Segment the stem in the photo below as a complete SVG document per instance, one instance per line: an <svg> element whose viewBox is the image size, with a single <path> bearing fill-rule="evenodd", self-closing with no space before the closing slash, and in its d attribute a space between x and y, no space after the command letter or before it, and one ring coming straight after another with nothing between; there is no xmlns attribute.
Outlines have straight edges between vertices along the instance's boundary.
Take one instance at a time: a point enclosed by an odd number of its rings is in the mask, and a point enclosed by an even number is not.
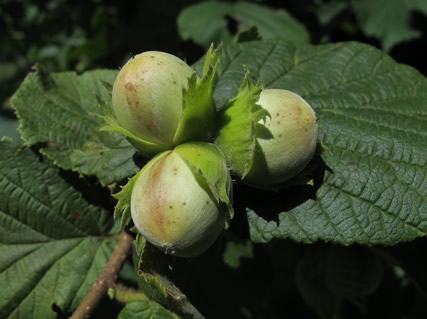
<svg viewBox="0 0 427 319"><path fill-rule="evenodd" d="M117 284L114 288L110 288L108 289L108 293L109 297L123 303L127 303L135 301L148 301L150 300L145 294L119 284Z"/></svg>
<svg viewBox="0 0 427 319"><path fill-rule="evenodd" d="M91 289L78 307L70 318L71 319L84 319L88 318L93 309L94 309L101 299L107 292L109 288L113 288L118 274L126 258L130 251L133 238L132 236L123 231L120 236L119 241L105 267L104 270L93 285Z"/></svg>

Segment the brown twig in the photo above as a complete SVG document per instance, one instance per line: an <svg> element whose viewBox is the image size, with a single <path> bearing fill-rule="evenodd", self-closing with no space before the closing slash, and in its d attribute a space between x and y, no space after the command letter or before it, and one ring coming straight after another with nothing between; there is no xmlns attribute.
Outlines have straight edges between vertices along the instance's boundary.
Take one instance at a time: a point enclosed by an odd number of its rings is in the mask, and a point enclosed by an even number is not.
<svg viewBox="0 0 427 319"><path fill-rule="evenodd" d="M70 318L71 319L86 319L99 302L103 296L107 293L108 289L114 287L116 278L126 258L130 251L133 237L124 231L123 231L120 236L119 242L115 248L104 270L93 285L89 292Z"/></svg>

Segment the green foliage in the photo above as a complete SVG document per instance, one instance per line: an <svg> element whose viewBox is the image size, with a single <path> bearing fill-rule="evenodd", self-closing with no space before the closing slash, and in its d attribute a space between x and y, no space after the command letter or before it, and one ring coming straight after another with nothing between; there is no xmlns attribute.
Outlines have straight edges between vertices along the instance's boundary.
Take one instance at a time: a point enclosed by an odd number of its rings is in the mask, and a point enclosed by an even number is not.
<svg viewBox="0 0 427 319"><path fill-rule="evenodd" d="M99 207L91 204L59 175L59 170L46 160L42 160L28 148L16 149L8 141L0 141L0 161L2 165L0 169L0 281L2 288L2 298L0 302L0 317L5 318L13 318L22 314L31 315L35 318L57 318L51 304L55 304L64 312L71 311L77 307L103 269L117 241L107 235L112 223L109 213Z"/></svg>
<svg viewBox="0 0 427 319"><path fill-rule="evenodd" d="M397 44L417 38L421 36L421 32L412 27L410 21L410 15L412 11L417 11L427 15L427 2L420 0L353 0L349 1L335 0L326 3L317 9L319 21L323 24L327 24L335 17L346 10L354 13L359 28L368 36L377 38L381 42L381 46L384 50L388 51Z"/></svg>
<svg viewBox="0 0 427 319"><path fill-rule="evenodd" d="M107 31L108 17L104 7L100 6L95 10L87 11L88 7L94 7L98 1L92 0L86 6L80 5L76 7L70 16L68 10L63 11L64 7L71 5L72 1L54 0L47 3L38 3L34 1L24 0L11 5L10 1L6 1L4 9L0 11L0 16L6 24L6 31L1 38L1 53L3 54L12 49L20 49L22 55L17 57L21 60L21 65L28 61L29 63L40 62L48 63L50 67L63 70L68 69L76 62L80 71L84 70L95 61L105 56L108 52L108 35ZM81 28L82 20L89 18L90 23L87 29Z"/></svg>
<svg viewBox="0 0 427 319"><path fill-rule="evenodd" d="M426 154L424 139L426 125L424 116L427 99L427 80L414 69L396 63L384 53L366 45L355 43L344 43L323 46L297 45L279 40L269 40L225 47L224 62L218 72L220 76L216 86L215 99L220 107L237 92L236 76L243 77L242 64L247 65L252 75L268 88L283 88L297 93L309 102L319 117L320 141L329 151L321 154L325 165L323 180L314 183L315 199L307 199L304 203L278 215L278 221L264 219L262 211L269 212L268 204L255 210L247 209L252 239L257 242L266 242L274 238L290 238L307 243L319 240L338 242L347 245L352 243L375 244L393 244L425 235L427 211L425 174Z"/></svg>
<svg viewBox="0 0 427 319"><path fill-rule="evenodd" d="M110 37L109 30L113 16L112 11L105 6L99 5L99 0L92 0L76 3L76 1L62 0L40 1L22 0L20 1L2 1L2 6L0 10L0 18L2 22L2 31L0 35L0 98L0 105L16 90L20 82L34 63L42 63L50 70L58 71L73 70L81 72L97 65L103 59L110 54Z"/></svg>
<svg viewBox="0 0 427 319"><path fill-rule="evenodd" d="M347 245L353 243L389 245L411 240L426 233L426 184L424 179L426 151L423 141L426 125L423 116L427 99L427 81L418 72L406 66L399 65L384 53L366 45L355 43L342 43L333 45L315 46L305 44L297 45L280 40L269 40L224 46L223 61L218 70L218 80L215 87L214 96L217 106L220 110L237 92L245 72L241 66L246 64L253 76L268 88L281 88L293 91L305 98L315 110L319 118L320 130L320 141L328 150L315 160L325 167L317 172L324 177L313 185L314 199L305 199L301 205L279 211L278 221L265 219L262 213L270 211L268 203L260 207L247 204L247 211L252 240L265 243L273 238L291 238L297 241L309 243L319 240L336 242ZM21 130L23 138L29 145L39 141L49 141L51 137L63 146L47 153L63 167L79 169L61 158L79 149L93 137L98 121L86 114L96 109L95 99L87 96L87 103L70 103L67 86L77 93L82 86L98 87L97 81L106 75L115 76L107 71L89 72L77 79L73 73L57 74L47 77L55 82L48 89L44 89L40 72L29 76L12 100L21 120ZM108 183L119 181L136 171L130 150L126 161L122 149L117 149L121 168L115 172L115 176L109 175ZM60 101L70 106L57 115L52 125L52 114L58 109L54 101ZM78 123L77 134L73 134L73 124ZM99 89L104 98L108 100L108 94ZM27 102L28 96L32 97L31 108ZM199 71L202 66L201 61L195 66ZM65 120L58 123L60 116Z"/></svg>
<svg viewBox="0 0 427 319"><path fill-rule="evenodd" d="M257 4L246 2L239 2L233 3L212 1L208 1L190 6L184 9L178 17L177 22L180 35L184 40L191 39L196 43L206 48L213 42L218 44L219 42L230 43L233 41L233 34L228 30L225 16L232 17L238 25L238 31L242 31L250 28L255 25L257 26L259 33L263 39L276 38L281 38L298 43L301 42L308 42L310 36L304 26L284 10L276 10Z"/></svg>
<svg viewBox="0 0 427 319"><path fill-rule="evenodd" d="M374 0L364 0L362 1L353 1L352 5L357 18L358 23L365 34L369 36L374 36L380 40L383 49L388 51L395 45L401 42L410 40L419 36L421 32L411 29L409 22L410 11L418 9L418 5L422 6L421 2L408 0L404 1L400 0Z"/></svg>
<svg viewBox="0 0 427 319"><path fill-rule="evenodd" d="M240 266L242 258L254 258L253 246L252 242L248 241L245 243L237 243L230 241L226 245L223 257L224 263L233 269L237 269Z"/></svg>
<svg viewBox="0 0 427 319"><path fill-rule="evenodd" d="M48 143L41 152L53 160L57 166L67 169L73 169L82 174L95 175L105 185L121 180L137 171L137 167L130 159L135 152L133 147L122 137L106 132L96 131L103 121L93 114L101 113L96 96L111 103L111 98L101 81L113 82L117 72L112 70L102 70L87 72L80 76L73 72L55 73L49 74L42 68L38 68L35 73L30 73L12 99L12 105L16 112L20 121L19 131L26 145L33 145L37 143Z"/></svg>

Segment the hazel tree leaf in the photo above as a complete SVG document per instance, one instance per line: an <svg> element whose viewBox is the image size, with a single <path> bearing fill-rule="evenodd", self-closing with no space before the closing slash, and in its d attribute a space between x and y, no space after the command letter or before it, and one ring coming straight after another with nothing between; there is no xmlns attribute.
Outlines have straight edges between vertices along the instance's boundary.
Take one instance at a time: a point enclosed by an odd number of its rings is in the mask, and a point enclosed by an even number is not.
<svg viewBox="0 0 427 319"><path fill-rule="evenodd" d="M246 29L240 31L236 34L235 38L235 42L237 43L249 41L255 41L262 40L262 36L259 33L258 28L254 25Z"/></svg>
<svg viewBox="0 0 427 319"><path fill-rule="evenodd" d="M218 70L218 80L215 90L216 103L221 109L238 91L237 80L245 77L241 65L247 65L252 75L267 88L280 88L292 91L303 97L314 109L319 119L319 142L327 149L313 162L321 162L317 172L318 177L304 198L294 198L291 188L278 193L265 192L261 201L259 193L249 192L245 197L251 237L254 242L267 242L274 238L289 238L301 242L330 241L346 245L354 243L369 245L381 244L390 245L424 236L427 230L427 142L427 79L413 68L398 64L385 53L370 46L358 43L344 43L316 46L305 44L296 45L282 40L269 40L225 46L222 64Z"/></svg>
<svg viewBox="0 0 427 319"><path fill-rule="evenodd" d="M113 237L107 236L112 226L112 219L107 211L90 204L70 185L60 176L58 168L47 162L42 160L28 148L15 149L6 141L0 141L0 229L0 285L2 289L2 297L0 301L0 318L56 318L57 314L53 309L54 305L66 313L73 311L80 303L102 271L114 248L116 241Z"/></svg>
<svg viewBox="0 0 427 319"><path fill-rule="evenodd" d="M178 319L179 317L159 304L155 302L143 301L135 301L125 305L125 306L119 314L118 319Z"/></svg>
<svg viewBox="0 0 427 319"><path fill-rule="evenodd" d="M330 1L332 2L323 3L321 6L317 7L317 11L316 14L319 21L322 25L325 25L331 22L332 20L349 6L349 3L342 1Z"/></svg>
<svg viewBox="0 0 427 319"><path fill-rule="evenodd" d="M124 177L133 175L138 169L132 159L135 152L135 148L129 146L129 143L119 135L105 132L95 131L94 135L83 145L82 149L75 149L70 155L70 159L74 170L82 174L90 176L96 175L104 185L112 184L123 179Z"/></svg>
<svg viewBox="0 0 427 319"><path fill-rule="evenodd" d="M404 1L406 4L408 6L413 10L419 11L425 15L427 15L427 2L422 0L404 0Z"/></svg>
<svg viewBox="0 0 427 319"><path fill-rule="evenodd" d="M227 22L223 18L230 10L230 4L223 2L218 2L208 1L210 2L201 3L190 6L181 11L177 19L178 32L183 40L191 39L196 43L207 49L212 43L219 43L223 42L228 43L232 41L232 36L227 28Z"/></svg>
<svg viewBox="0 0 427 319"><path fill-rule="evenodd" d="M304 26L300 23L286 11L281 9L273 9L257 4L245 2L228 3L215 1L209 1L195 4L184 9L177 18L177 23L179 34L184 40L191 39L196 43L206 48L212 43L231 43L233 39L233 35L228 31L227 26L226 16L234 19L237 23L239 32L250 28L255 25L263 39L280 38L288 40L296 43L309 41L309 34Z"/></svg>
<svg viewBox="0 0 427 319"><path fill-rule="evenodd" d="M100 70L87 72L80 76L73 72L54 73L49 74L39 65L34 73L30 73L12 98L12 107L16 110L19 120L19 130L26 145L30 146L39 143L45 143L46 147L42 148L41 152L53 160L55 164L65 169L73 169L82 174L88 174L97 176L103 184L109 184L120 180L135 173L138 169L135 164L129 161L123 166L123 153L130 154L134 148L122 137L113 136L109 133L94 133L103 124L102 120L96 116L90 114L100 114L99 100L111 102L111 96L102 81L110 83L114 81L117 71L113 70ZM110 173L114 169L114 176L106 174L107 169ZM110 149L107 153L106 146Z"/></svg>
<svg viewBox="0 0 427 319"><path fill-rule="evenodd" d="M417 8L417 1L411 0L362 0L356 1L352 0L351 4L356 16L359 25L365 34L369 36L373 36L379 39L384 50L388 51L395 45L401 42L410 40L420 36L420 32L411 28L409 21L410 11ZM422 3L421 7L425 9L426 5Z"/></svg>

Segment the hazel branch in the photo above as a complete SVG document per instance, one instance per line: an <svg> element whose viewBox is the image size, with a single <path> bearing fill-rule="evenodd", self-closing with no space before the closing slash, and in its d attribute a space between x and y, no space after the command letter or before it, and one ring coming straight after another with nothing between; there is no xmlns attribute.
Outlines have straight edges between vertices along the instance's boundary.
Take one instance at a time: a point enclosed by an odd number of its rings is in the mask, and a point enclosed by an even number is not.
<svg viewBox="0 0 427 319"><path fill-rule="evenodd" d="M124 231L120 235L119 241L106 265L104 270L93 285L92 288L69 319L84 319L88 318L101 299L107 292L109 288L113 288L115 285L115 281L120 270L126 258L130 251L133 237Z"/></svg>

